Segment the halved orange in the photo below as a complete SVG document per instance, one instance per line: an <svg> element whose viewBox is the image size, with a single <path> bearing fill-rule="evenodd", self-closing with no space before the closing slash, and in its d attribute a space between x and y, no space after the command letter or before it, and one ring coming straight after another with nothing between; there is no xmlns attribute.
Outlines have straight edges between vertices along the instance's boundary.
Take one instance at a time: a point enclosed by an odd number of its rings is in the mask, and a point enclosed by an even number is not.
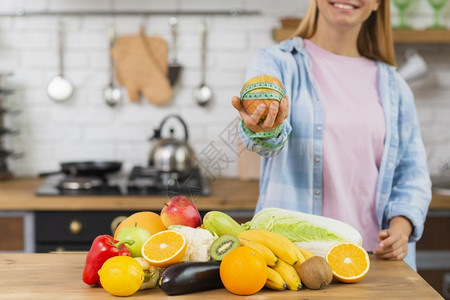
<svg viewBox="0 0 450 300"><path fill-rule="evenodd" d="M339 281L347 283L353 283L358 281L365 277L369 270L370 266L370 260L367 251L362 247L357 244L350 242L340 242L330 247L326 253L325 258L331 266L333 276Z"/></svg>
<svg viewBox="0 0 450 300"><path fill-rule="evenodd" d="M142 249L142 254L143 258L147 260L150 264L159 267L167 267L180 261L183 257L185 253L187 246L187 242L185 236L181 233L176 231L170 230L165 230L157 233L153 235L143 244Z"/></svg>

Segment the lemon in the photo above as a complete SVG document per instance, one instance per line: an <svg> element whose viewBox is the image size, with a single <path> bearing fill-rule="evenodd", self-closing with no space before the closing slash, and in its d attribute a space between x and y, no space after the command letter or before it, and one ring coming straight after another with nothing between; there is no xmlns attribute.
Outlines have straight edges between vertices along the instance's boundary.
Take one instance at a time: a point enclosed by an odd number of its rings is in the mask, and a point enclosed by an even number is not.
<svg viewBox="0 0 450 300"><path fill-rule="evenodd" d="M129 296L138 291L144 279L144 271L138 262L133 258L129 256L115 256L105 261L98 273L100 277L100 281L103 288L111 294L117 296Z"/></svg>

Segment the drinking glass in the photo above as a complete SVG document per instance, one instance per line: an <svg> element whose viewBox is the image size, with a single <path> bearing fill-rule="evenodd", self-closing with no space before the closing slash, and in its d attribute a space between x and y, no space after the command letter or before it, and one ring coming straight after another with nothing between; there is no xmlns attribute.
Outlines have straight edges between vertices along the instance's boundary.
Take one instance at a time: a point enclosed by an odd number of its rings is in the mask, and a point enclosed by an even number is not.
<svg viewBox="0 0 450 300"><path fill-rule="evenodd" d="M399 24L396 26L394 26L395 28L400 29L407 29L411 28L410 26L406 24L405 19L405 12L408 7L412 2L412 0L393 0L394 7L395 5L399 12ZM440 0L435 0L438 1Z"/></svg>
<svg viewBox="0 0 450 300"><path fill-rule="evenodd" d="M434 11L434 24L428 29L443 29L446 27L440 23L440 13L442 8L444 7L448 0L428 0L428 3L433 7Z"/></svg>

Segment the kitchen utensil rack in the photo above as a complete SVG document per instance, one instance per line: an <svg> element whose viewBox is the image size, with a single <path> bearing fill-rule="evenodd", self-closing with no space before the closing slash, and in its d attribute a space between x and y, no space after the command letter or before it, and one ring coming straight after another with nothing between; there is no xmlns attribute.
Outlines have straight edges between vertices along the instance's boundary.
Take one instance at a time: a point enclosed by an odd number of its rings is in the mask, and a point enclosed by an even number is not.
<svg viewBox="0 0 450 300"><path fill-rule="evenodd" d="M40 11L34 11L18 10L14 12L0 12L0 17L15 17L38 16L55 16L59 17L64 16L144 16L161 15L192 16L204 16L209 15L220 16L240 16L259 15L260 11L234 9L228 10L215 10L211 11L205 10L160 10L136 11L132 10L126 11L116 11L110 10L100 11L46 11L48 10Z"/></svg>
<svg viewBox="0 0 450 300"><path fill-rule="evenodd" d="M2 73L0 76L0 180L4 180L12 177L12 174L9 169L8 164L8 157L17 158L22 156L6 149L6 135L14 135L20 132L6 127L5 118L5 114L15 114L19 111L7 109L5 106L6 97L14 92L12 90L4 88L3 83L4 77L13 75L11 73Z"/></svg>

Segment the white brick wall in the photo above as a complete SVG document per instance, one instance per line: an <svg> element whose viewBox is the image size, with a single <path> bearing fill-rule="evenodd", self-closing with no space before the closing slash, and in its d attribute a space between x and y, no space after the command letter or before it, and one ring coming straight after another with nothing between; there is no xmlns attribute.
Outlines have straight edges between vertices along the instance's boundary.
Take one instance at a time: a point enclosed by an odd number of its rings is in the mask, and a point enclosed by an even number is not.
<svg viewBox="0 0 450 300"><path fill-rule="evenodd" d="M0 17L0 72L13 70L15 75L7 80L8 85L17 91L8 101L8 106L22 109L22 114L8 118L8 122L21 130L20 136L8 139L8 145L18 151L25 153L25 158L9 162L16 175L34 175L40 172L58 169L58 163L67 160L94 159L115 159L125 161L125 170L136 164L145 164L151 145L148 139L163 117L171 113L178 113L187 121L190 131L190 142L198 154L212 143L229 157L230 163L220 175L237 176L237 156L218 136L238 116L230 104L230 98L238 93L243 82L247 62L256 49L272 44L271 30L278 25L278 17L301 16L309 3L305 0L151 0L1 0L0 12L48 10L55 11L90 10L161 10L165 11L202 10L226 10L234 8L261 11L262 15L241 17L213 16L205 17L209 27L207 70L207 83L214 90L214 101L210 107L203 108L196 105L192 96L193 89L200 83L199 27L203 16L179 16L178 57L184 68L170 103L163 107L156 107L143 100L139 103L132 103L127 100L120 106L113 109L106 106L102 98L102 90L108 81L108 63L106 29L109 17L90 16L80 17L64 17L66 50L65 57L66 76L76 85L76 94L69 102L62 104L53 103L46 95L46 84L57 72L57 48L56 29L59 18L46 16L26 17ZM437 173L443 156L450 156L450 70L450 45L410 45L397 47L399 64L403 62L403 53L407 47L416 47L430 65L430 72L426 77L410 84L416 96L416 102L432 173ZM121 16L115 18L117 34L132 34L137 32L140 25L145 23L147 34L163 36L170 44L170 29L168 22L169 16L154 15L146 18L141 17ZM426 0L416 0L407 11L407 21L416 28L424 28L432 23L432 11ZM443 10L443 21L450 27L450 4ZM393 6L393 23L397 23L397 11ZM175 127L179 135L181 128Z"/></svg>

